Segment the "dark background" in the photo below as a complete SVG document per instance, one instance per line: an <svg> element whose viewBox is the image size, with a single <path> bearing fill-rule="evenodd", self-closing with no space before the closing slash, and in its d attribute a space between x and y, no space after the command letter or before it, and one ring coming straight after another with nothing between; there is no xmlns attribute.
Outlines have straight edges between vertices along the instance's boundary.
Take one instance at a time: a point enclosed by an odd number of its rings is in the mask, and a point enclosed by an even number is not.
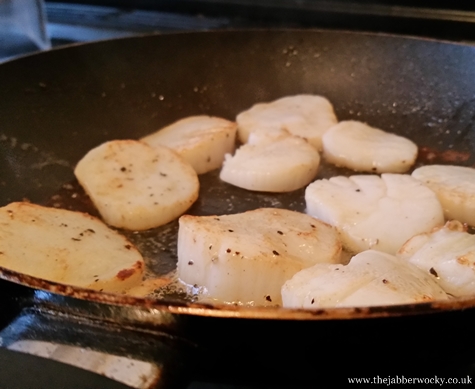
<svg viewBox="0 0 475 389"><path fill-rule="evenodd" d="M393 33L462 41L475 40L475 4L469 1L383 0L232 0L125 0L73 1L46 1L48 18L51 23L59 24L80 25L124 32L173 31L190 29L291 27L302 28L330 28Z"/></svg>

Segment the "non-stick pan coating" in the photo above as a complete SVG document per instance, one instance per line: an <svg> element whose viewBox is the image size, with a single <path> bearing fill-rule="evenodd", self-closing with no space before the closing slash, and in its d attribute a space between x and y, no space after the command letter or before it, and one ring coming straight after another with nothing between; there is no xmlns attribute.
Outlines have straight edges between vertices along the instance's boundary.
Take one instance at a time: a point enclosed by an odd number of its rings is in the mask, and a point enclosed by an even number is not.
<svg viewBox="0 0 475 389"><path fill-rule="evenodd" d="M320 31L228 31L145 36L108 41L59 49L9 62L0 67L0 205L24 199L39 203L95 212L73 177L73 169L78 160L90 149L107 140L115 139L138 138L183 117L201 114L219 116L233 120L238 113L256 103L294 94L316 94L325 96L331 101L340 120L353 119L367 122L373 126L403 135L415 141L421 149L418 163L436 162L472 165L475 136L475 49L469 46L389 36ZM285 194L252 193L220 182L216 171L202 176L200 199L188 212L195 214L216 214L233 213L264 206L281 207L304 211L303 190ZM162 228L128 236L143 250L154 273L162 275L174 269L176 258L174 239L177 227L175 222ZM191 305L189 312L223 316L230 315L307 318L307 313L241 309L234 307L213 310ZM394 309L357 310L356 315L387 315L473 306L475 300L467 299L457 303L427 304ZM318 177L348 172L324 165ZM144 301L109 297L109 302L140 304ZM319 316L334 317L334 310L323 310ZM343 317L353 317L355 310L341 311ZM92 299L100 299L99 293L83 294Z"/></svg>

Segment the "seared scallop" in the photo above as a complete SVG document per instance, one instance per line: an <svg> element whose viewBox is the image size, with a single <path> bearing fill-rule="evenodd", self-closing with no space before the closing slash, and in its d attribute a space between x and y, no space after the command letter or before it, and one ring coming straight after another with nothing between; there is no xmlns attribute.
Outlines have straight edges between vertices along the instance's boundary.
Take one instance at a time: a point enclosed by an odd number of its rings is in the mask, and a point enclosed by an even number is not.
<svg viewBox="0 0 475 389"><path fill-rule="evenodd" d="M266 130L270 131L278 129L286 130L293 135L301 137L305 139L319 151L322 147L322 143L321 139L324 132L337 123L337 119L331 103L325 97L314 95L295 95L281 98L271 102L256 104L249 109L238 114L236 119L238 126L238 136L240 141L244 143L248 141L249 135L256 130Z"/></svg>
<svg viewBox="0 0 475 389"><path fill-rule="evenodd" d="M444 221L442 208L435 194L421 183L408 175L387 173L380 176L372 175L357 175L349 177L339 176L315 181L307 187L305 195L307 213L336 227L341 235L344 247L351 252L356 253L369 249L373 249L393 254L410 238L417 234L429 231L435 227L442 226Z"/></svg>
<svg viewBox="0 0 475 389"><path fill-rule="evenodd" d="M388 173L406 173L414 163L416 159L418 151L417 145L407 138L378 129L361 122L355 121L342 121L325 132L322 137L324 156L327 161L336 165L363 172Z"/></svg>
<svg viewBox="0 0 475 389"><path fill-rule="evenodd" d="M166 146L174 150L186 160L195 170L199 175L221 167L225 154L234 152L237 127L236 123L221 118L202 115L184 118L140 139L151 146Z"/></svg>
<svg viewBox="0 0 475 389"><path fill-rule="evenodd" d="M312 309L334 307L379 306L425 302L433 300L447 300L448 296L431 276L411 264L399 259L392 255L374 250L367 250L353 257L348 265L318 264L297 273L282 286L283 307Z"/></svg>
<svg viewBox="0 0 475 389"><path fill-rule="evenodd" d="M469 234L461 223L457 221L448 221L444 227L427 233L415 236L405 243L398 253L398 257L415 265L434 278L447 293L457 297L475 295L475 235Z"/></svg>
<svg viewBox="0 0 475 389"><path fill-rule="evenodd" d="M455 219L475 227L475 168L449 165L427 165L414 170L412 176L434 191L442 205L446 219Z"/></svg>
<svg viewBox="0 0 475 389"><path fill-rule="evenodd" d="M80 160L75 169L75 174L79 182L88 194L106 223L112 226L132 230L144 230L166 224L184 213L198 199L199 183L197 175L193 168L181 157L170 149L164 146L158 146L152 147L142 142L134 140L118 140L107 142L91 150Z"/></svg>
<svg viewBox="0 0 475 389"><path fill-rule="evenodd" d="M108 227L100 220L87 214L60 209L45 207L24 202L16 202L0 208L0 266L28 275L59 283L109 292L122 292L141 283L145 268L144 261L138 250L124 237Z"/></svg>
<svg viewBox="0 0 475 389"><path fill-rule="evenodd" d="M184 215L179 220L177 273L179 278L187 284L203 287L206 295L223 302L264 305L275 305L281 303L280 290L284 282L297 272L316 263L335 263L340 259L341 246L336 229L307 215L297 212L281 209L263 208L238 214L217 216L198 216Z"/></svg>
<svg viewBox="0 0 475 389"><path fill-rule="evenodd" d="M250 137L250 142L239 147L233 156L227 155L220 173L220 178L224 181L242 188L255 191L278 192L289 192L303 187L308 184L316 177L320 161L320 157L315 148L302 138L290 135L284 131L273 131L263 134L258 131Z"/></svg>

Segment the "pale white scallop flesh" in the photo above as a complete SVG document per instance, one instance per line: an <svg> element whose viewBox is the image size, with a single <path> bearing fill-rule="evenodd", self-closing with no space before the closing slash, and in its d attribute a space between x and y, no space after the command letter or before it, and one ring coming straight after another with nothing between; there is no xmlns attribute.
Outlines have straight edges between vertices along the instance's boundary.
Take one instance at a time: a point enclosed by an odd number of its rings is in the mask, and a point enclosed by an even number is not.
<svg viewBox="0 0 475 389"><path fill-rule="evenodd" d="M334 126L324 133L322 138L323 146L323 156L328 162L357 171L365 172L386 173L406 173L414 163L416 159L418 151L417 145L407 138L378 129L361 122L355 121L342 121Z"/></svg>
<svg viewBox="0 0 475 389"><path fill-rule="evenodd" d="M448 221L445 226L428 233L418 235L410 239L399 251L397 255L402 259L408 261L421 269L427 274L431 275L447 293L457 297L475 295L475 235L467 233L465 228L459 221Z"/></svg>
<svg viewBox="0 0 475 389"><path fill-rule="evenodd" d="M305 139L318 150L322 150L322 143L321 139L324 132L329 128L338 122L332 105L325 97L314 95L297 95L284 97L270 102L264 102L256 104L249 109L237 115L236 120L238 127L238 138L243 143L247 142L250 134L255 131L260 129L269 130L284 129L294 135Z"/></svg>
<svg viewBox="0 0 475 389"><path fill-rule="evenodd" d="M141 283L145 269L143 257L131 242L96 218L84 213L41 206L25 202L16 202L0 208L0 266L18 272L47 280L69 285L109 292L122 292Z"/></svg>
<svg viewBox="0 0 475 389"><path fill-rule="evenodd" d="M281 303L281 288L284 282L293 276L296 272L320 262L337 263L340 258L341 246L337 232L334 228L305 214L284 209L262 208L238 214L218 216L198 216L184 215L179 219L177 275L186 284L203 287L206 295L221 302L263 305L275 305Z"/></svg>
<svg viewBox="0 0 475 389"><path fill-rule="evenodd" d="M181 157L169 148L162 146L152 147L142 142L134 140L116 140L104 143L89 151L78 163L74 172L79 182L90 197L105 222L112 226L132 230L145 230L168 223L182 214L198 199L199 183L197 175L193 168Z"/></svg>
<svg viewBox="0 0 475 389"><path fill-rule="evenodd" d="M279 192L287 192L302 188L314 180L317 174L320 162L320 155L308 142L301 138L283 133L271 131L271 135L260 136L249 143L243 145L237 149L234 155L226 155L224 163L220 173L220 179L235 186L254 191Z"/></svg>
<svg viewBox="0 0 475 389"><path fill-rule="evenodd" d="M199 175L221 167L225 154L234 152L237 127L236 123L222 118L202 115L188 117L177 121L153 133L140 139L153 147L157 145L170 147L183 157L195 170Z"/></svg>
<svg viewBox="0 0 475 389"><path fill-rule="evenodd" d="M415 169L412 176L420 181L435 192L442 205L446 219L455 219L475 227L475 169L470 167L457 166L451 165L427 165L422 167Z"/></svg>
<svg viewBox="0 0 475 389"><path fill-rule="evenodd" d="M307 213L336 227L341 235L344 247L351 252L356 253L369 249L373 249L393 254L410 238L417 234L429 231L435 227L442 226L444 222L442 208L435 194L421 183L408 175L387 173L380 176L372 175L357 175L348 177L340 176L315 181L306 188L305 196Z"/></svg>
<svg viewBox="0 0 475 389"><path fill-rule="evenodd" d="M383 306L401 304L406 304L436 300L447 300L448 296L431 276L412 265L389 254L373 250L367 250L353 257L348 265L318 264L297 273L282 286L282 294L283 306L287 308L296 308L313 309L335 307Z"/></svg>

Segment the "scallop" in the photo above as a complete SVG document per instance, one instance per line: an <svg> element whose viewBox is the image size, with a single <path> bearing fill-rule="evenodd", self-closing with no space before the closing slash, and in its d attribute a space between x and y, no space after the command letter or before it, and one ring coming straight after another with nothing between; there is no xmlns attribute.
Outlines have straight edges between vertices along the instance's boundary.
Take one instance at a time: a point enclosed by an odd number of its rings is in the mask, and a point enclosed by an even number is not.
<svg viewBox="0 0 475 389"><path fill-rule="evenodd" d="M459 222L454 220L446 223L444 227L435 230L424 234L418 235L409 240L399 251L397 255L402 259L407 261L423 270L426 274L432 276L447 293L457 297L475 295L475 236L468 233L463 225Z"/></svg>
<svg viewBox="0 0 475 389"><path fill-rule="evenodd" d="M412 176L434 191L442 205L446 219L455 219L475 227L475 169L470 167L457 166L451 165L427 165L414 170Z"/></svg>
<svg viewBox="0 0 475 389"><path fill-rule="evenodd" d="M348 265L318 264L297 273L283 285L282 292L283 306L287 308L299 308L312 309L334 307L382 306L423 302L435 300L447 300L448 296L432 277L411 264L399 259L392 255L374 250L367 250L353 257Z"/></svg>
<svg viewBox="0 0 475 389"><path fill-rule="evenodd" d="M90 197L105 222L112 226L132 230L145 230L168 223L183 214L198 198L199 182L195 170L181 157L169 148L162 146L152 147L142 142L134 140L116 140L104 143L89 151L78 163L74 172L79 182Z"/></svg>
<svg viewBox="0 0 475 389"><path fill-rule="evenodd" d="M249 109L238 114L236 119L238 127L238 138L243 143L247 142L250 134L258 129L268 130L285 129L293 135L301 137L305 139L318 150L322 150L322 134L338 122L332 104L324 97L316 95L296 95L294 96L287 96L271 102L256 104Z"/></svg>
<svg viewBox="0 0 475 389"><path fill-rule="evenodd" d="M263 208L238 214L217 216L198 216L184 215L179 219L177 275L186 284L204 288L204 294L222 302L255 305L277 305L281 303L281 288L284 282L290 278L297 272L316 263L337 263L340 258L341 246L336 229L305 214L284 209Z"/></svg>
<svg viewBox="0 0 475 389"><path fill-rule="evenodd" d="M145 268L144 260L133 244L117 232L111 229L98 219L87 214L61 209L51 208L25 202L16 202L0 208L0 266L24 274L64 284L108 292L122 292L141 283Z"/></svg>
<svg viewBox="0 0 475 389"><path fill-rule="evenodd" d="M343 242L344 248L351 252L356 253L369 249L373 249L393 254L410 238L417 234L430 231L434 227L442 226L444 221L442 208L435 194L421 183L409 175L386 173L380 176L372 175L357 175L348 177L340 176L315 181L306 188L305 196L307 213L336 227L340 233Z"/></svg>
<svg viewBox="0 0 475 389"><path fill-rule="evenodd" d="M221 167L225 154L234 152L237 127L237 123L221 118L202 115L188 117L177 121L147 136L140 139L151 146L166 146L174 150L186 160L195 170L199 175Z"/></svg>
<svg viewBox="0 0 475 389"><path fill-rule="evenodd" d="M227 155L220 173L220 179L235 186L254 191L279 192L289 192L304 187L316 178L320 162L320 155L308 142L301 138L277 131L272 131L266 135L259 134L259 130L255 136L250 138L251 142L243 145L237 149L234 155Z"/></svg>
<svg viewBox="0 0 475 389"><path fill-rule="evenodd" d="M407 138L378 129L361 122L355 121L342 121L325 132L322 137L324 157L327 161L336 165L363 172L388 173L404 173L408 171L414 163L416 159L418 151L417 145Z"/></svg>

